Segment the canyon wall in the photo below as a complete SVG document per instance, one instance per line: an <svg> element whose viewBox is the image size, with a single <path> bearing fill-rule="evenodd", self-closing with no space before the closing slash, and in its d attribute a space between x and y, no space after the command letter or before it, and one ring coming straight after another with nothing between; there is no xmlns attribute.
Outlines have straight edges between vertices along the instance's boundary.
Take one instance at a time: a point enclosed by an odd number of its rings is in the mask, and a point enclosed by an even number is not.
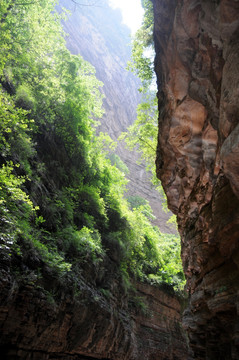
<svg viewBox="0 0 239 360"><path fill-rule="evenodd" d="M101 359L122 360L177 360L187 360L187 347L184 334L181 328L181 301L166 288L159 289L145 284L135 284L137 291L128 298L121 284L114 274L108 276L107 281L112 290L103 292L102 288L95 286L94 281L99 281L99 273L112 271L113 264L109 269L102 268L95 272L88 266L88 279L86 274L77 280L77 287L68 280L61 284L52 273L47 270L43 279L44 285L36 286L34 277L23 283L7 270L2 268L0 280L0 350L2 359L15 360L64 360L82 359L87 360Z"/></svg>
<svg viewBox="0 0 239 360"><path fill-rule="evenodd" d="M38 103L36 109L43 107L43 112L35 115L39 129L34 127L34 137L24 137L27 126L22 117L10 117L9 124L21 121L25 131L16 132L16 138L24 139L23 145L13 149L11 157L18 162L18 152L24 151L23 159L30 175L25 179L25 167L19 167L19 173L12 177L11 170L2 173L0 188L6 198L0 196L0 347L1 360L92 360L96 359L121 360L188 360L187 342L181 323L184 300L175 294L170 286L166 284L151 286L145 283L138 283L124 258L134 251L130 246L134 239L130 224L118 208L121 203L104 201L107 195L99 194L111 189L107 184L105 188L99 184L110 177L110 173L100 170L99 178L91 169L90 160L94 164L93 156L86 160L88 151L94 151L93 147L82 145L78 139L78 130L85 142L93 139L84 132L88 131L87 119L79 120L84 111L73 115L73 105L64 107L58 86L51 85L47 88L48 72L44 76L47 92L44 96L36 92L43 101ZM120 27L120 17L110 17L110 9L103 8L104 17L97 16L90 20L82 15L68 25L69 34L68 45L74 53L78 53L78 43L85 49L84 56L88 56L98 62L97 75L104 80L105 106L106 112L102 126L114 139L133 119L137 97L137 82L123 67L125 63L119 55L126 56L125 43L113 42L103 36L104 29L119 38L124 38L126 29ZM150 187L144 184L143 179L137 172L144 172L144 168L135 166L136 156L129 159L134 166L132 170L135 176L134 189L142 195L146 192L152 197ZM24 189L34 204L40 206L39 214L27 209L28 200L22 194L19 184L23 185L23 179L27 181ZM1 94L11 90L13 99L14 87L6 76L0 87ZM75 73L67 70L64 87L70 86ZM4 115L15 114L15 109L2 102ZM40 80L44 60L40 67L28 73ZM135 237L135 243L144 241L141 229ZM29 28L34 31L41 22L40 16ZM17 4L15 13L8 18L10 30L13 17L20 10ZM1 151L1 164L8 160L8 156ZM27 13L27 3L21 14L29 16L35 11ZM79 92L79 101L84 106L83 92ZM49 82L59 79L56 72L55 76L49 76ZM68 123L70 118L75 122L74 131ZM76 93L73 92L73 103L77 107ZM15 28L12 34L8 33L10 41L15 35ZM102 12L102 8L90 7L91 11L98 10ZM31 139L36 147L36 152L30 145ZM72 145L77 147L75 154L72 154ZM32 152L28 159L24 152ZM60 95L59 103L53 101ZM109 17L109 25L103 22ZM68 62L69 68L76 63ZM29 58L34 63L35 55ZM71 82L66 80L71 73ZM11 104L9 96L5 102ZM21 16L17 25L22 24ZM6 133L7 140L11 127ZM85 233L79 234L84 227ZM74 91L78 91L78 87L73 87ZM1 141L5 141L5 137L1 136ZM151 272L150 265L146 264ZM95 176L95 181L90 180Z"/></svg>
<svg viewBox="0 0 239 360"><path fill-rule="evenodd" d="M191 348L195 359L239 359L239 320L238 316L239 298L239 124L239 2L235 0L153 0L155 21L154 36L156 52L155 67L158 81L159 117L159 138L157 154L157 172L167 195L169 207L177 216L182 242L182 256L190 302L184 314L184 326L188 332Z"/></svg>
<svg viewBox="0 0 239 360"><path fill-rule="evenodd" d="M108 133L115 142L121 133L125 131L136 119L136 108L140 101L140 93L137 91L140 86L140 81L131 72L126 70L127 64L130 59L131 53L131 38L130 29L123 24L120 10L114 10L108 4L108 0L101 0L91 6L79 6L68 0L61 0L60 3L72 12L64 23L64 27L67 34L67 45L70 51L74 54L80 54L83 58L91 63L96 68L96 76L103 84L102 90L104 95L104 99L103 103L104 111L99 130ZM149 201L155 216L154 225L159 226L162 232L171 233L176 231L166 222L172 214L163 212L161 204L159 207L160 195L154 188L150 180L150 175L146 173L145 166L137 163L139 156L137 152L126 149L123 142L119 142L117 147L116 152L127 166L129 170L128 179L129 179L127 196L139 196L144 198Z"/></svg>

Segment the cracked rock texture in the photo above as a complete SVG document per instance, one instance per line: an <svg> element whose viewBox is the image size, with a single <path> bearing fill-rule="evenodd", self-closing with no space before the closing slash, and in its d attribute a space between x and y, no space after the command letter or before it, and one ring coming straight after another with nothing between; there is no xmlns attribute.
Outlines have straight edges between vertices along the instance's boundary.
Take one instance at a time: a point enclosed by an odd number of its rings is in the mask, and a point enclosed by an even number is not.
<svg viewBox="0 0 239 360"><path fill-rule="evenodd" d="M157 172L167 195L169 207L177 216L182 242L182 256L190 302L184 316L184 326L188 333L193 356L196 360L207 359L239 359L239 320L238 316L239 300L239 123L239 0L153 0L155 23L154 34L156 53L155 67L158 79L159 117L159 138L157 156Z"/></svg>
<svg viewBox="0 0 239 360"><path fill-rule="evenodd" d="M78 279L77 294L72 296L72 288L70 282L65 284L65 289L48 272L48 283L45 282L45 289L35 286L33 281L22 283L18 282L8 271L2 269L0 283L0 350L2 359L13 360L72 360L76 359L87 360L101 359L122 360L176 360L187 359L187 347L184 334L181 328L181 301L166 289L160 289L144 284L136 284L137 292L131 299L125 295L120 283L112 276L111 285L112 289L106 296L90 282L86 282L84 277ZM138 299L144 306L144 312L137 303Z"/></svg>

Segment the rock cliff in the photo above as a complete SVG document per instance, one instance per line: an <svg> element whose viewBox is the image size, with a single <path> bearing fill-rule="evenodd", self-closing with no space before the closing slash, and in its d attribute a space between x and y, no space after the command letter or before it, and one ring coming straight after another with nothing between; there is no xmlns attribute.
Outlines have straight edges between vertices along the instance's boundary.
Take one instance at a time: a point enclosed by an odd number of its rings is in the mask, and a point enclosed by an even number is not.
<svg viewBox="0 0 239 360"><path fill-rule="evenodd" d="M101 0L92 6L77 6L73 3L66 0L61 0L60 4L71 10L71 13L64 25L65 30L68 35L67 40L67 46L73 54L80 54L95 67L97 78L103 82L104 104L104 108L105 112L101 120L101 124L98 130L108 133L113 140L117 140L121 132L125 131L136 120L136 108L140 100L140 95L138 91L140 84L138 79L130 72L126 70L127 63L130 59L131 51L130 45L131 37L129 28L122 24L122 18L119 10L113 10L108 4L107 0ZM159 206L159 194L153 187L150 180L150 176L146 173L144 165L137 164L140 155L135 152L131 152L125 148L122 142L118 144L116 152L125 163L129 169L129 173L128 196L141 196L149 201L155 216L154 224L160 227L161 231L168 233L174 232L173 228L168 225L167 222L171 214L163 212L161 204Z"/></svg>
<svg viewBox="0 0 239 360"><path fill-rule="evenodd" d="M158 79L159 117L159 139L157 155L157 172L167 195L169 207L177 216L182 242L182 256L190 302L184 316L184 326L188 331L191 348L195 359L239 359L239 320L238 316L239 270L239 135L238 115L239 116L239 3L235 0L153 0L155 21L154 35L156 52L155 67Z"/></svg>
<svg viewBox="0 0 239 360"><path fill-rule="evenodd" d="M82 76L77 76L80 61L73 58L61 43L62 39L52 11L55 2L49 1L22 4L6 1L0 8L5 11L0 22L6 32L2 31L0 44L4 52L16 41L16 46L11 53L10 64L3 55L2 59L6 64L0 78L0 125L0 341L1 359L10 360L110 359L115 360L166 360L187 359L186 339L181 327L181 310L185 303L166 285L148 286L149 282L157 282L161 259L154 253L158 244L140 215L131 222L123 203L116 199L122 195L118 189L123 182L116 180L117 172L111 170L99 153L90 126L89 113L98 97L87 96L95 90L94 86L84 86L82 82L95 82L95 78L85 76L85 63ZM114 93L113 82L108 92L113 94L108 120L111 130L112 110L124 118L118 125L123 126L129 111L133 112L132 106L124 110L123 89L120 73L115 74L116 63L108 50L96 41L95 47L103 52L98 61L105 76L118 76L115 87L120 88ZM16 78L8 76L8 65L17 72ZM90 30L92 24L81 18L81 23ZM45 48L46 38L48 34L54 35ZM34 34L32 46L29 51L29 38ZM96 32L88 32L94 37L99 38ZM88 39L86 30L82 42ZM141 279L145 283L137 283L135 279ZM168 268L162 266L161 274ZM117 94L116 105L112 101ZM112 50L115 55L119 46ZM19 36L16 40L15 27ZM119 102L123 103L119 109Z"/></svg>
<svg viewBox="0 0 239 360"><path fill-rule="evenodd" d="M18 281L8 270L1 270L0 291L0 351L3 359L16 360L20 359L45 360L97 359L126 360L187 359L187 346L181 327L181 301L166 289L159 289L143 284L136 284L137 292L129 299L125 294L121 285L113 275L110 280L111 292L95 287L93 276L97 281L97 276L92 269L88 268L89 275L91 282L84 276L78 279L77 289L73 289L70 281L60 284L54 276L48 271L44 279L44 288L35 284L33 279L23 282Z"/></svg>

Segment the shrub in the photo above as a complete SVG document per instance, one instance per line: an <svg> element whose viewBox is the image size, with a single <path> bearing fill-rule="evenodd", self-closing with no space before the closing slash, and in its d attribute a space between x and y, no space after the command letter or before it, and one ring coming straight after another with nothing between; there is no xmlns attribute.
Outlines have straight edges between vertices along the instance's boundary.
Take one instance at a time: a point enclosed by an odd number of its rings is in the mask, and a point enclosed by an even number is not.
<svg viewBox="0 0 239 360"><path fill-rule="evenodd" d="M33 112L36 108L36 101L32 94L32 92L29 85L23 84L17 88L16 95L16 97L15 102L17 106L27 110L33 110Z"/></svg>

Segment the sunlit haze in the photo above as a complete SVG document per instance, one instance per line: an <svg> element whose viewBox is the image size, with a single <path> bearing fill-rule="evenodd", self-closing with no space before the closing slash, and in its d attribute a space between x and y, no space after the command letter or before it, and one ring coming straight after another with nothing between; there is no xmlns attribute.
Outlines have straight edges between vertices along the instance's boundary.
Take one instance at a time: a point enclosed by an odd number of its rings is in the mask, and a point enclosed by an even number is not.
<svg viewBox="0 0 239 360"><path fill-rule="evenodd" d="M141 6L141 0L109 0L110 4L113 8L117 8L121 9L123 19L123 23L127 25L131 30L132 33L135 33L137 29L141 26L143 11L142 7Z"/></svg>

